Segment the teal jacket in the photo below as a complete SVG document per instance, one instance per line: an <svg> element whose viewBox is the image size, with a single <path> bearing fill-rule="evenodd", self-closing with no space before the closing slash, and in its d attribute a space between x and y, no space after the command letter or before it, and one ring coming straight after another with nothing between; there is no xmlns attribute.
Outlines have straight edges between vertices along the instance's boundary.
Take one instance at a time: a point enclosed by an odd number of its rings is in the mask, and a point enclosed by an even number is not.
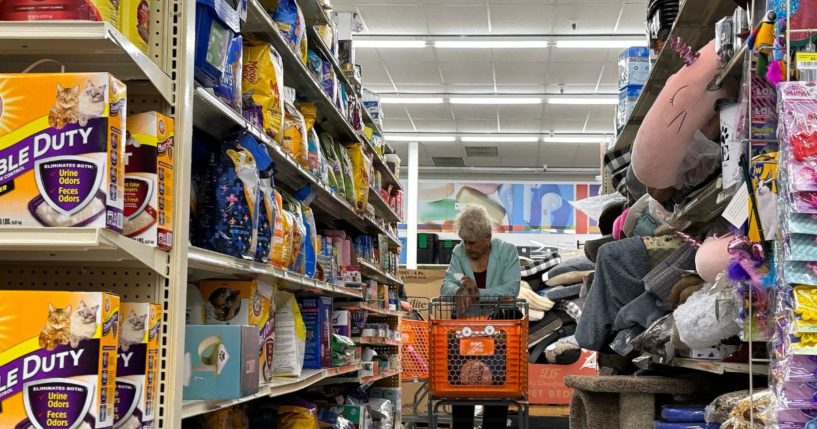
<svg viewBox="0 0 817 429"><path fill-rule="evenodd" d="M521 279L521 270L517 250L515 246L500 239L492 238L486 281L486 288L480 290L480 295L491 296L502 296L517 297L519 292ZM459 288L460 284L453 275L461 273L474 278L473 268L462 244L458 244L454 249L441 289L441 296L453 296Z"/></svg>

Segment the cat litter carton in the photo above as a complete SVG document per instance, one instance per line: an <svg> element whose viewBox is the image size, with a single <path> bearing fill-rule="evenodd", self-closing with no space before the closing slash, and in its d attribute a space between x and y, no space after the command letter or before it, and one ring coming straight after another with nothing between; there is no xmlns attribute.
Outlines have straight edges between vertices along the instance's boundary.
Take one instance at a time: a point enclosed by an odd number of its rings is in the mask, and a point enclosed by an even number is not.
<svg viewBox="0 0 817 429"><path fill-rule="evenodd" d="M106 21L117 27L119 20L119 2L129 2L130 0L9 0L2 0L0 4L0 20L13 21L77 20Z"/></svg>
<svg viewBox="0 0 817 429"><path fill-rule="evenodd" d="M107 73L32 74L0 74L0 227L99 227L121 232L123 224L126 87Z"/></svg>
<svg viewBox="0 0 817 429"><path fill-rule="evenodd" d="M159 357L159 341L161 332L162 308L160 304L122 302L120 311L121 319L116 385L116 396L113 421L115 429L152 429L157 405Z"/></svg>
<svg viewBox="0 0 817 429"><path fill-rule="evenodd" d="M148 0L119 0L119 28L121 33L125 36L139 49L145 54L149 54L150 24L151 12L150 5Z"/></svg>
<svg viewBox="0 0 817 429"><path fill-rule="evenodd" d="M216 326L212 325L187 325L185 337L185 368L183 394L184 400L224 400L241 398L257 393L259 387L257 342L259 329L255 326L239 325Z"/></svg>
<svg viewBox="0 0 817 429"><path fill-rule="evenodd" d="M261 381L269 381L272 376L272 359L274 347L274 289L272 285L260 280L206 280L199 283L199 287L202 297L205 301L205 323L209 325L251 325L259 328L258 354L260 370L259 374Z"/></svg>
<svg viewBox="0 0 817 429"><path fill-rule="evenodd" d="M166 250L171 250L173 237L174 147L174 120L156 112L149 112L129 116L127 123L125 165L125 187L124 214L125 218L123 234L140 242Z"/></svg>
<svg viewBox="0 0 817 429"><path fill-rule="evenodd" d="M120 302L117 296L100 292L0 291L0 311L3 315L5 328L0 340L0 400L2 404L0 415L0 428L19 429L42 429L63 428L92 429L112 427L114 414Z"/></svg>

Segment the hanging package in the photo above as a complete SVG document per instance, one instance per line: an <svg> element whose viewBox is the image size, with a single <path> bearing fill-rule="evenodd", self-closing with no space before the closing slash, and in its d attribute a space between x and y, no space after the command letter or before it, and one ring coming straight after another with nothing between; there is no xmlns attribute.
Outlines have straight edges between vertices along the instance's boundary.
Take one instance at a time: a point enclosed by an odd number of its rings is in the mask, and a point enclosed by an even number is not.
<svg viewBox="0 0 817 429"><path fill-rule="evenodd" d="M229 46L234 37L240 33L240 18L239 9L229 5L226 0L196 0L196 43L194 69L196 80L206 87L215 87L221 82L222 76L227 67Z"/></svg>

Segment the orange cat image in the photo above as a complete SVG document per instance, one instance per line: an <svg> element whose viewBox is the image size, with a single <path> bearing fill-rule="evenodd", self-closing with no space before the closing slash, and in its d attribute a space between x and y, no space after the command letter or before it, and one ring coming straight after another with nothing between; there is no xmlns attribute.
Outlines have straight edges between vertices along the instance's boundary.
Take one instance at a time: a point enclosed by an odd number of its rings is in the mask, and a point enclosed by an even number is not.
<svg viewBox="0 0 817 429"><path fill-rule="evenodd" d="M68 343L70 338L71 314L71 305L61 308L56 308L49 303L49 310L48 321L41 331L39 337L39 344L40 348L50 351L55 349L58 345L64 345Z"/></svg>
<svg viewBox="0 0 817 429"><path fill-rule="evenodd" d="M70 88L64 88L59 84L57 84L57 92L56 101L49 114L49 126L56 129L63 129L67 124L79 122L79 101L80 89L78 84Z"/></svg>

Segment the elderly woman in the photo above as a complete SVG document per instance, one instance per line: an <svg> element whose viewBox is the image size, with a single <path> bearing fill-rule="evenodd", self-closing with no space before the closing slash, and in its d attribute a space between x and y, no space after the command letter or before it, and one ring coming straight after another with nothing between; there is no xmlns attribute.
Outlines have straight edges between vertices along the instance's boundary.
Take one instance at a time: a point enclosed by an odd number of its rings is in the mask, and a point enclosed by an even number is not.
<svg viewBox="0 0 817 429"><path fill-rule="evenodd" d="M521 274L517 250L515 246L500 239L492 237L492 224L484 208L477 206L469 206L462 211L456 221L456 230L462 241L454 250L441 290L442 296L456 296L457 312L461 314L481 296L490 297L517 297L520 288ZM496 429L505 428L507 424L507 406L484 406L483 429ZM472 429L474 425L474 406L459 405L453 407L453 429Z"/></svg>

